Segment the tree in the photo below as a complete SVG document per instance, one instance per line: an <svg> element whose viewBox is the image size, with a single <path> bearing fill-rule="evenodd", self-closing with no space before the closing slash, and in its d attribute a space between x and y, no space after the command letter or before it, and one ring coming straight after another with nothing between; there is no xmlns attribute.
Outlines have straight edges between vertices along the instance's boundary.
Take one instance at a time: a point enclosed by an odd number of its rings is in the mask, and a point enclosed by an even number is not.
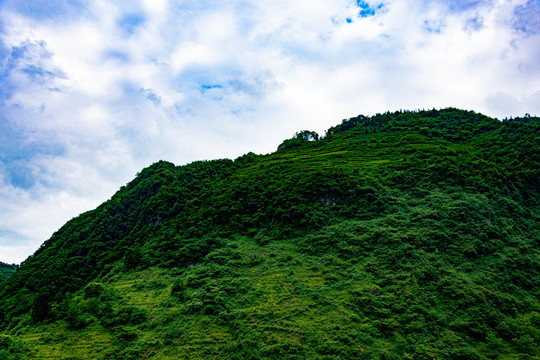
<svg viewBox="0 0 540 360"><path fill-rule="evenodd" d="M278 151L290 149L297 148L301 146L305 143L313 141L319 141L319 134L313 131L304 130L299 132L295 133L294 137L290 139L285 140L280 146L279 144Z"/></svg>

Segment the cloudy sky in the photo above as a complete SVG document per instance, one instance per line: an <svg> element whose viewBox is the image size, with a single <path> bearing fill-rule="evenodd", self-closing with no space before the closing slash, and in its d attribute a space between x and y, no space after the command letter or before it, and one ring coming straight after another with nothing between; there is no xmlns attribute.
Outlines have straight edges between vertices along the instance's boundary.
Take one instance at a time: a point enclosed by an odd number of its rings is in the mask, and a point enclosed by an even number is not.
<svg viewBox="0 0 540 360"><path fill-rule="evenodd" d="M269 153L298 130L308 129L324 134L324 130L351 116L404 109L455 107L478 111L499 118L540 113L540 0L392 0L370 1L344 0L213 0L47 0L0 0L0 261L19 264L67 220L99 205L144 167L163 158L179 165L202 159L235 158L247 152Z"/></svg>

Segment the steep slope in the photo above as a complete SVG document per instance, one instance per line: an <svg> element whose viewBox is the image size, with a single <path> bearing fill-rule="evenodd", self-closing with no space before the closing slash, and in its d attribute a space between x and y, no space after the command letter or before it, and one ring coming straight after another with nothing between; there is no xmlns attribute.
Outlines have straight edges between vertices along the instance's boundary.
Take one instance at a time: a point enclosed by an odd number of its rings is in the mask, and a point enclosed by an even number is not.
<svg viewBox="0 0 540 360"><path fill-rule="evenodd" d="M206 161L180 166L161 161L145 169L103 205L72 220L55 233L9 280L0 285L0 324L5 334L0 342L0 350L12 358L110 358L127 359L228 358L232 359L287 358L339 359L376 358L452 359L533 358L539 353L540 304L539 199L539 127L537 118L522 118L501 122L480 114L453 109L435 111L399 112L349 119L328 130L322 139L307 130L282 143L276 153L265 155L247 154L235 160Z"/></svg>

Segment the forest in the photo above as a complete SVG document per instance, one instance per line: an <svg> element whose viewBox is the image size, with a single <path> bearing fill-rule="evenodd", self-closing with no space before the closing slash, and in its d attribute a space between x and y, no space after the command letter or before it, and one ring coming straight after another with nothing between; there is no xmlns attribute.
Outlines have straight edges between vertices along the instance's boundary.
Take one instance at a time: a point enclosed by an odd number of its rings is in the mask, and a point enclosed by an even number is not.
<svg viewBox="0 0 540 360"><path fill-rule="evenodd" d="M0 282L6 280L15 272L18 267L16 264L8 264L1 262L0 263Z"/></svg>
<svg viewBox="0 0 540 360"><path fill-rule="evenodd" d="M100 206L67 222L10 276L4 275L9 266L0 265L0 359L341 359L540 359L540 118L529 116L500 120L471 111L450 108L438 110L400 111L345 119L321 135L304 129L279 145L274 153L263 155L248 153L236 159L199 161L179 166L161 160L147 167Z"/></svg>

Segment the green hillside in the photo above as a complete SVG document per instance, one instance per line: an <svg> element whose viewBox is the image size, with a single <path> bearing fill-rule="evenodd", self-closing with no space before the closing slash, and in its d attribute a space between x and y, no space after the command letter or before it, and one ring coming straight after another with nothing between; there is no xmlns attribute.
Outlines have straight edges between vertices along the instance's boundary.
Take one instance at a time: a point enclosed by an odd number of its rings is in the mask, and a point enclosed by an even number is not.
<svg viewBox="0 0 540 360"><path fill-rule="evenodd" d="M11 264L13 265L2 263L4 262L0 262L0 282L7 280L16 270L18 267L17 265Z"/></svg>
<svg viewBox="0 0 540 360"><path fill-rule="evenodd" d="M179 167L162 160L148 167L104 204L69 221L26 260L12 277L0 284L0 359L534 359L540 359L540 175L540 119L528 117L501 121L473 112L451 109L389 113L351 118L329 129L324 136L304 130L282 143L274 154L264 155L247 154L234 160L199 161Z"/></svg>

